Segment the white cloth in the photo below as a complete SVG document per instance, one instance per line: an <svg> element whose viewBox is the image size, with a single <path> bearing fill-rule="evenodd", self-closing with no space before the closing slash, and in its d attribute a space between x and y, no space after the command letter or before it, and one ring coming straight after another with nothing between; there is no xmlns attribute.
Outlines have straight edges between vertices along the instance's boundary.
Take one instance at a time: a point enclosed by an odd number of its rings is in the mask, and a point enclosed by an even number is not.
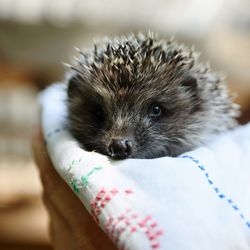
<svg viewBox="0 0 250 250"><path fill-rule="evenodd" d="M111 238L120 249L140 250L155 249L178 250L241 250L250 249L250 124L238 128L222 135L208 145L186 153L177 158L165 157L151 160L132 159L113 161L107 157L97 153L84 151L64 127L66 117L65 90L61 83L48 88L42 93L40 98L42 109L42 125L49 154L56 169L63 179L68 183L98 224Z"/></svg>

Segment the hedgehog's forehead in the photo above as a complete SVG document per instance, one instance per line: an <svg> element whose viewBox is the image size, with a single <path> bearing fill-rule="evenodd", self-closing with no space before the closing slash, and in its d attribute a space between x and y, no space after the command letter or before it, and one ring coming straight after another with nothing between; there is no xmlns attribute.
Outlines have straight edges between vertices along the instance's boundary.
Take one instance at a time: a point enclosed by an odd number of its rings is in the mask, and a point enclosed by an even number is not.
<svg viewBox="0 0 250 250"><path fill-rule="evenodd" d="M111 107L115 105L118 107L120 105L123 107L139 106L146 105L151 102L163 96L163 89L158 87L159 85L154 83L142 84L144 83L124 84L102 84L91 84L92 91L100 97L107 105Z"/></svg>
<svg viewBox="0 0 250 250"><path fill-rule="evenodd" d="M168 89L168 86L170 83L167 78L169 78L163 73L159 74L155 71L144 69L144 70L138 67L137 71L134 75L125 68L121 70L108 70L107 68L103 67L91 74L88 83L90 86L96 93L105 98L116 99L124 99L129 98L129 100L136 99L141 95L146 99L150 98L155 94L156 96L161 95L164 90Z"/></svg>

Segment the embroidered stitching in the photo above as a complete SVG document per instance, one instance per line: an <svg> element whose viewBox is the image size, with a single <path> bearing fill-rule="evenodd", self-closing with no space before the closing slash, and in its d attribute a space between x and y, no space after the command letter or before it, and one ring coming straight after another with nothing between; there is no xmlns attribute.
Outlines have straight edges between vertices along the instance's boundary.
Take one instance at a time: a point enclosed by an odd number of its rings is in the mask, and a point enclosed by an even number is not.
<svg viewBox="0 0 250 250"><path fill-rule="evenodd" d="M91 207L91 213L96 223L99 224L99 219L98 217L104 208L112 199L118 192L119 191L115 188L114 188L109 191L108 191L104 188L102 188L97 194L93 201L90 203Z"/></svg>
<svg viewBox="0 0 250 250"><path fill-rule="evenodd" d="M90 176L94 174L94 172L98 171L103 169L103 167L99 166L97 166L91 169L86 175L81 177L80 180L72 176L69 181L69 184L72 188L75 193L79 193L80 189L86 189L89 184L89 180ZM80 157L79 160L74 160L70 163L68 168L68 172L70 172L72 168L76 166L77 164L81 163L82 159Z"/></svg>
<svg viewBox="0 0 250 250"><path fill-rule="evenodd" d="M87 175L81 177L81 181L83 189L84 188L86 188L89 183L89 179L91 175L95 172L103 169L104 168L100 166L96 166L98 167L94 167Z"/></svg>
<svg viewBox="0 0 250 250"><path fill-rule="evenodd" d="M133 212L132 209L127 209L125 212L115 218L111 215L104 226L106 231L109 236L118 246L121 250L125 249L125 241L121 242L121 235L127 235L123 239L127 239L129 235L136 233L143 232L147 237L149 241L152 250L160 249L159 237L163 235L163 230L159 228L157 222L153 220L152 216L148 215L142 217L137 213Z"/></svg>
<svg viewBox="0 0 250 250"><path fill-rule="evenodd" d="M57 134L61 132L67 130L65 128L61 127L62 128L57 128L47 133L45 137L45 142L46 144L48 139L49 139L56 134Z"/></svg>
<svg viewBox="0 0 250 250"><path fill-rule="evenodd" d="M235 204L233 200L221 191L214 183L211 179L208 172L207 171L205 166L201 164L200 164L199 160L198 160L191 156L187 155L182 155L184 156L178 156L178 158L181 158L188 159L195 163L198 168L203 172L208 182L208 183L213 189L217 195L220 199L225 201L234 211L238 213L240 217L244 222L249 229L250 229L250 221L248 221L242 213L239 207Z"/></svg>
<svg viewBox="0 0 250 250"><path fill-rule="evenodd" d="M72 177L70 181L69 180L69 185L71 186L75 193L79 193L80 189L86 189L89 184L89 180L90 176L94 174L94 172L98 171L103 169L103 167L99 166L97 167L95 167L91 170L86 175L82 176L80 180L76 178ZM72 166L68 169L71 170Z"/></svg>

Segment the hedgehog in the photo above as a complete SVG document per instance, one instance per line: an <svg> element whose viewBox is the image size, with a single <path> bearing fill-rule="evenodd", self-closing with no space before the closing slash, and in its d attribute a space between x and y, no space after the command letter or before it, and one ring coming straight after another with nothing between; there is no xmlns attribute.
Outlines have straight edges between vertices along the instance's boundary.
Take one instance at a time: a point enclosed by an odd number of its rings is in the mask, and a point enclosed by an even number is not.
<svg viewBox="0 0 250 250"><path fill-rule="evenodd" d="M86 50L77 49L79 55L72 64L65 80L67 88L68 128L71 133L83 148L89 151L95 151L109 156L114 159L137 158L156 158L166 156L175 157L185 152L193 149L206 143L217 134L233 128L237 125L236 119L239 113L239 107L233 103L233 97L229 94L224 77L211 71L209 66L198 62L199 54L192 49L178 43L173 39L164 40L152 33L147 34L134 34L124 37L107 38L94 45L92 49Z"/></svg>

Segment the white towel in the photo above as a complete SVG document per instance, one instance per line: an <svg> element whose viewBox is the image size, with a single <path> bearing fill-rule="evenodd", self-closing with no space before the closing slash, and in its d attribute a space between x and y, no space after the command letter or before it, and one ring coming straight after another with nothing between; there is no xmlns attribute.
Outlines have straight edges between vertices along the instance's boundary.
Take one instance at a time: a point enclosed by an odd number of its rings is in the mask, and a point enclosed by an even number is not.
<svg viewBox="0 0 250 250"><path fill-rule="evenodd" d="M209 145L184 154L176 158L166 157L155 159L132 159L113 161L107 157L97 153L84 151L65 128L66 110L65 100L66 94L62 84L56 84L46 90L41 94L42 118L42 125L49 154L56 169L63 179L68 183L98 224L114 242L119 249L139 250L155 249L178 250L241 250L250 249L250 124L243 126L219 136Z"/></svg>

